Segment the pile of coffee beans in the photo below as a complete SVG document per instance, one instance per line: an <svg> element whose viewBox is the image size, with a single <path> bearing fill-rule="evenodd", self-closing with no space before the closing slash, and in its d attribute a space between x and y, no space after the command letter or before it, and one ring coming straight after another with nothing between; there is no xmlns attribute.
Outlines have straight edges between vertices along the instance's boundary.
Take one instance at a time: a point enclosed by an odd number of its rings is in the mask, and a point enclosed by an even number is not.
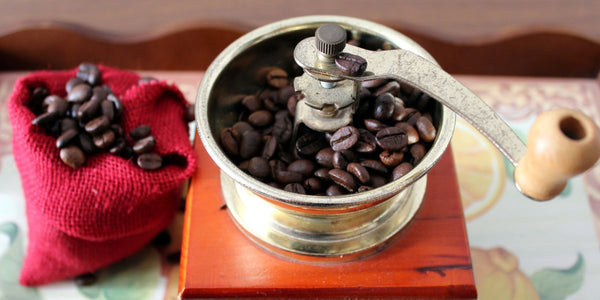
<svg viewBox="0 0 600 300"><path fill-rule="evenodd" d="M265 76L266 88L256 95L248 95L242 98L239 104L242 110L238 122L220 131L220 143L222 148L239 168L269 185L295 193L332 196L365 191L382 186L407 174L426 154L437 134L431 113L435 104L429 97L418 90L395 81L379 80L364 82L360 94L360 104L354 115L353 123L330 133L317 132L305 127L300 128L296 141L291 141L296 105L304 96L295 92L286 71L277 67L271 67ZM347 74L359 75L366 69L366 62L363 58L347 54L340 54L336 59L337 66Z"/></svg>
<svg viewBox="0 0 600 300"><path fill-rule="evenodd" d="M136 164L140 167L147 170L154 170L162 167L162 158L157 154L151 153L157 141L150 134L150 126L143 125L133 130L130 135L133 140L133 147L129 146L119 121L124 107L118 98L107 85L100 85L102 75L96 65L89 63L83 63L78 66L76 77L72 78L67 82L65 87L67 94L64 98L57 95L50 95L47 89L43 87L35 88L29 102L29 106L36 116L32 123L45 129L47 134L57 137L56 144L61 160L67 165L73 168L79 168L85 164L87 156L97 153L106 152L129 159L137 155Z"/></svg>

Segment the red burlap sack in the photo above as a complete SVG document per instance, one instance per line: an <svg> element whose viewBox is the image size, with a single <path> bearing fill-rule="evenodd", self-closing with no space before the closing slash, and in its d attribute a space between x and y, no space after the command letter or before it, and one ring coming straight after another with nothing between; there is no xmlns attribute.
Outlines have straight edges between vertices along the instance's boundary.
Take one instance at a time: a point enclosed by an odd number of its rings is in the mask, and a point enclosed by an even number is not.
<svg viewBox="0 0 600 300"><path fill-rule="evenodd" d="M55 145L56 138L46 135L43 129L31 124L35 116L27 106L31 91L38 86L45 86L51 94L66 96L65 85L68 79L75 76L76 71L48 72L37 72L20 79L16 84L8 105L8 112L13 131L13 153L20 175L25 197L29 231L27 252L19 281L25 285L38 285L93 271L117 261L139 250L170 223L177 209L180 197L180 186L193 172L196 162L193 150L189 143L187 124L184 120L185 98L175 86L160 82L137 85L139 77L133 73L99 66L102 76L102 84L107 84L120 99L124 107L121 123L125 133L142 124L149 124L157 142L154 152L163 156L168 155L178 163L166 165L156 171L146 171L136 166L132 161L106 153L90 155L82 168L73 169L62 163Z"/></svg>

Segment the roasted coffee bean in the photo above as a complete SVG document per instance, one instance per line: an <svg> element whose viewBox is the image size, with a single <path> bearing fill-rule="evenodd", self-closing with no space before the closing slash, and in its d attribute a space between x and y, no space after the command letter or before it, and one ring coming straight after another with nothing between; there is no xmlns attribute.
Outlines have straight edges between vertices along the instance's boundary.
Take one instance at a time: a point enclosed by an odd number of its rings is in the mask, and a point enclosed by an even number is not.
<svg viewBox="0 0 600 300"><path fill-rule="evenodd" d="M138 156L137 161L137 165L143 169L146 170L155 170L161 167L162 167L162 159L160 155L153 153L146 153Z"/></svg>
<svg viewBox="0 0 600 300"><path fill-rule="evenodd" d="M48 127L52 126L53 123L58 120L59 116L58 112L47 112L38 116L34 119L32 120L32 124L35 125L42 127Z"/></svg>
<svg viewBox="0 0 600 300"><path fill-rule="evenodd" d="M395 94L400 90L400 84L396 81L391 81L380 87L375 91L374 96L378 97L379 96L386 93Z"/></svg>
<svg viewBox="0 0 600 300"><path fill-rule="evenodd" d="M77 118L77 113L81 106L79 103L72 103L70 109L67 113L69 117L73 118Z"/></svg>
<svg viewBox="0 0 600 300"><path fill-rule="evenodd" d="M114 131L116 136L123 136L124 132L121 126L113 123L113 124L110 125L110 129Z"/></svg>
<svg viewBox="0 0 600 300"><path fill-rule="evenodd" d="M324 167L331 168L333 168L333 156L335 151L331 148L329 147L327 148L322 149L315 155L315 159L318 164Z"/></svg>
<svg viewBox="0 0 600 300"><path fill-rule="evenodd" d="M424 117L420 117L416 122L416 126L419 134L422 139L426 142L431 142L435 139L436 135L436 130L432 123L431 124L430 120Z"/></svg>
<svg viewBox="0 0 600 300"><path fill-rule="evenodd" d="M96 100L91 100L84 103L80 106L77 112L77 116L81 121L86 122L91 119L92 119L98 115L100 111L101 106L101 102L102 101L94 99Z"/></svg>
<svg viewBox="0 0 600 300"><path fill-rule="evenodd" d="M326 146L324 139L320 135L315 132L310 132L304 134L297 139L296 144L296 149L298 153L302 155L311 156L317 153L318 151Z"/></svg>
<svg viewBox="0 0 600 300"><path fill-rule="evenodd" d="M148 153L152 151L155 148L156 142L155 138L152 136L148 136L135 142L132 148L135 153L138 154Z"/></svg>
<svg viewBox="0 0 600 300"><path fill-rule="evenodd" d="M287 170L287 166L286 165L283 161L277 159L273 159L269 161L269 165L271 169L271 176L272 178L276 178L276 173L280 171L285 171Z"/></svg>
<svg viewBox="0 0 600 300"><path fill-rule="evenodd" d="M370 170L376 171L382 173L387 173L388 170L387 169L385 165L379 161L368 159L370 160L365 160L360 162L360 165Z"/></svg>
<svg viewBox="0 0 600 300"><path fill-rule="evenodd" d="M81 148L85 153L90 154L96 152L96 148L91 137L86 133L82 131L79 135L79 144Z"/></svg>
<svg viewBox="0 0 600 300"><path fill-rule="evenodd" d="M100 72L96 65L89 63L83 63L79 65L76 77L81 79L87 82L91 85L94 86L99 84L100 82Z"/></svg>
<svg viewBox="0 0 600 300"><path fill-rule="evenodd" d="M71 129L64 131L57 139L56 144L57 148L62 148L64 147L72 141L78 135L78 131L75 129Z"/></svg>
<svg viewBox="0 0 600 300"><path fill-rule="evenodd" d="M171 236L167 231L163 230L152 239L151 244L154 246L159 247L163 247L169 245L171 242Z"/></svg>
<svg viewBox="0 0 600 300"><path fill-rule="evenodd" d="M66 100L60 97L55 97L53 101L48 104L47 111L50 112L57 112L60 117L65 116L69 107L69 106Z"/></svg>
<svg viewBox="0 0 600 300"><path fill-rule="evenodd" d="M392 173L392 180L396 180L400 178L406 174L410 171L411 171L413 167L412 164L408 163L409 162L405 162L395 167Z"/></svg>
<svg viewBox="0 0 600 300"><path fill-rule="evenodd" d="M303 178L303 175L299 173L290 171L280 171L275 174L275 178L278 182L283 184L294 183L298 183L302 182Z"/></svg>
<svg viewBox="0 0 600 300"><path fill-rule="evenodd" d="M75 85L67 95L67 100L70 102L80 103L89 100L92 94L92 90L90 86L85 83Z"/></svg>
<svg viewBox="0 0 600 300"><path fill-rule="evenodd" d="M277 91L277 95L275 100L277 104L283 105L287 105L287 103L290 97L296 93L294 88L293 85L289 85L282 88Z"/></svg>
<svg viewBox="0 0 600 300"><path fill-rule="evenodd" d="M346 192L343 188L336 184L333 184L327 188L326 193L327 196L333 196L344 195Z"/></svg>
<svg viewBox="0 0 600 300"><path fill-rule="evenodd" d="M60 125L61 129L61 132L64 132L71 129L78 129L78 125L77 125L76 121L70 118L63 118L65 119L61 119Z"/></svg>
<svg viewBox="0 0 600 300"><path fill-rule="evenodd" d="M373 189L373 188L369 186L361 185L357 190L358 193L365 192Z"/></svg>
<svg viewBox="0 0 600 300"><path fill-rule="evenodd" d="M272 99L268 98L263 101L263 105L265 109L273 113L276 113L279 109L279 107Z"/></svg>
<svg viewBox="0 0 600 300"><path fill-rule="evenodd" d="M284 188L285 191L301 194L306 194L306 192L303 186L299 183L288 183Z"/></svg>
<svg viewBox="0 0 600 300"><path fill-rule="evenodd" d="M392 118L394 111L394 98L392 94L388 93L384 93L376 98L374 107L373 112L373 117L380 121L386 121Z"/></svg>
<svg viewBox="0 0 600 300"><path fill-rule="evenodd" d="M370 80L361 82L361 86L367 88L375 88L380 86L386 83L388 81L385 79L380 78L378 79Z"/></svg>
<svg viewBox="0 0 600 300"><path fill-rule="evenodd" d="M382 186L386 184L389 181L383 177L379 175L375 174L371 174L371 179L369 185L373 187L373 188L377 188Z"/></svg>
<svg viewBox="0 0 600 300"><path fill-rule="evenodd" d="M103 115L103 116L98 117L86 123L84 128L86 132L87 132L93 135L96 135L101 133L108 129L110 125L110 121L109 118Z"/></svg>
<svg viewBox="0 0 600 300"><path fill-rule="evenodd" d="M400 123L396 123L395 127L401 128L406 134L407 136L407 141L408 145L411 145L416 143L419 142L419 134L415 128L408 123L404 122L398 122Z"/></svg>
<svg viewBox="0 0 600 300"><path fill-rule="evenodd" d="M238 168L244 171L244 172L248 172L249 162L249 160L245 160L247 161L243 161L238 164Z"/></svg>
<svg viewBox="0 0 600 300"><path fill-rule="evenodd" d="M120 116L123 110L123 106L121 102L114 94L110 93L109 93L106 99L114 104L115 108L115 116Z"/></svg>
<svg viewBox="0 0 600 300"><path fill-rule="evenodd" d="M125 149L127 145L126 144L124 139L120 138L115 141L115 142L109 150L109 154L110 153L114 155L120 155Z"/></svg>
<svg viewBox="0 0 600 300"><path fill-rule="evenodd" d="M380 160L384 165L392 167L396 166L401 163L404 157L404 156L403 152L395 152L386 150L382 152L379 155Z"/></svg>
<svg viewBox="0 0 600 300"><path fill-rule="evenodd" d="M375 151L377 147L376 139L374 135L370 132L364 129L359 129L359 139L354 148L357 152L362 153L371 153Z"/></svg>
<svg viewBox="0 0 600 300"><path fill-rule="evenodd" d="M193 105L187 105L184 112L184 120L189 123L195 121L195 106Z"/></svg>
<svg viewBox="0 0 600 300"><path fill-rule="evenodd" d="M417 165L416 164L421 161L421 159L425 156L426 152L426 148L420 143L418 143L411 146L410 149L411 156L413 157L413 164Z"/></svg>
<svg viewBox="0 0 600 300"><path fill-rule="evenodd" d="M37 115L41 113L43 111L42 107L42 103L49 93L47 89L44 87L39 86L41 87L36 87L31 93L31 95L29 99L28 106L32 112Z"/></svg>
<svg viewBox="0 0 600 300"><path fill-rule="evenodd" d="M46 97L45 97L42 102L41 104L42 108L42 110L47 111L48 111L48 106L55 100L62 97L60 97L56 95L50 95Z"/></svg>
<svg viewBox="0 0 600 300"><path fill-rule="evenodd" d="M366 168L355 162L351 162L353 163L349 163L346 169L346 170L357 178L361 183L365 184L369 182L370 180L370 175Z"/></svg>
<svg viewBox="0 0 600 300"><path fill-rule="evenodd" d="M294 94L288 98L288 100L286 104L287 110L291 116L295 116L296 109L297 105L298 102L304 98L304 94L300 93L296 93Z"/></svg>
<svg viewBox="0 0 600 300"><path fill-rule="evenodd" d="M70 93L73 87L79 84L83 83L85 82L81 79L76 77L74 77L67 81L67 82L65 86L65 89L67 93Z"/></svg>
<svg viewBox="0 0 600 300"><path fill-rule="evenodd" d="M315 170L315 164L311 161L307 159L303 159L292 162L290 165L289 163L287 170L290 171L299 173L306 177L308 177L312 175Z"/></svg>
<svg viewBox="0 0 600 300"><path fill-rule="evenodd" d="M99 135L93 137L93 142L96 147L101 149L105 149L112 145L113 142L115 141L116 137L113 131L111 130L106 130L106 131Z"/></svg>
<svg viewBox="0 0 600 300"><path fill-rule="evenodd" d="M314 194L322 191L324 187L321 181L321 180L318 179L314 177L312 177L305 180L303 185L306 191L310 194Z"/></svg>
<svg viewBox="0 0 600 300"><path fill-rule="evenodd" d="M139 79L137 83L138 85L145 84L158 81L156 78L149 76L144 76Z"/></svg>
<svg viewBox="0 0 600 300"><path fill-rule="evenodd" d="M60 157L61 159L64 163L72 168L78 168L84 165L86 160L86 158L83 152L76 146L67 146L69 147L62 148L60 151Z"/></svg>
<svg viewBox="0 0 600 300"><path fill-rule="evenodd" d="M317 178L324 182L330 182L331 180L328 173L330 169L328 168L322 168L318 169L312 174Z"/></svg>
<svg viewBox="0 0 600 300"><path fill-rule="evenodd" d="M407 123L415 127L416 127L416 122L421 116L420 112L416 112L406 120Z"/></svg>
<svg viewBox="0 0 600 300"><path fill-rule="evenodd" d="M354 146L358 140L359 136L359 131L355 127L351 126L344 126L336 131L332 136L330 142L331 147L335 151L347 150Z"/></svg>
<svg viewBox="0 0 600 300"><path fill-rule="evenodd" d="M381 130L376 134L376 139L377 145L386 150L394 151L398 151L405 147L408 143L407 136L405 132L401 128L395 127L388 127Z"/></svg>
<svg viewBox="0 0 600 300"><path fill-rule="evenodd" d="M262 157L266 159L271 159L274 155L278 147L278 142L276 137L272 136L268 136L263 148Z"/></svg>
<svg viewBox="0 0 600 300"><path fill-rule="evenodd" d="M408 120L412 118L418 112L416 109L408 107L394 115L394 117L395 121L402 122L408 122Z"/></svg>
<svg viewBox="0 0 600 300"><path fill-rule="evenodd" d="M100 86L97 86L92 89L92 95L90 99L91 100L102 101L106 99L108 95L108 93L106 89L104 87Z"/></svg>
<svg viewBox="0 0 600 300"><path fill-rule="evenodd" d="M257 97L258 96L252 95L248 95L243 98L241 102L243 106L247 108L250 112L254 112L260 110L262 107L262 100Z"/></svg>
<svg viewBox="0 0 600 300"><path fill-rule="evenodd" d="M258 97L260 99L264 102L265 100L270 99L273 104L275 104L275 100L278 96L278 91L270 88L264 88L266 89L262 90Z"/></svg>
<svg viewBox="0 0 600 300"><path fill-rule="evenodd" d="M272 67L267 73L266 78L267 84L275 88L282 88L288 85L289 81L287 72L282 69L277 67Z"/></svg>
<svg viewBox="0 0 600 300"><path fill-rule="evenodd" d="M281 189L283 188L282 185L276 182L271 182L267 183L268 185L276 188Z"/></svg>
<svg viewBox="0 0 600 300"><path fill-rule="evenodd" d="M103 100L101 103L101 113L108 118L111 122L113 121L115 116L114 111L114 104L111 102L107 100Z"/></svg>
<svg viewBox="0 0 600 300"><path fill-rule="evenodd" d="M287 143L290 139L293 132L293 125L291 120L287 111L280 111L275 114L275 122L273 128L272 135L277 137L279 143Z"/></svg>
<svg viewBox="0 0 600 300"><path fill-rule="evenodd" d="M353 152L348 150L344 150L342 151L338 151L334 152L332 159L332 163L334 168L345 170L348 164L349 163L354 161L355 160L355 156Z"/></svg>
<svg viewBox="0 0 600 300"><path fill-rule="evenodd" d="M426 118L431 122L433 123L433 119L430 113L425 113L421 115Z"/></svg>
<svg viewBox="0 0 600 300"><path fill-rule="evenodd" d="M377 132L387 127L389 127L388 126L381 122L375 119L365 119L364 121L364 125L366 128L368 130L372 132Z"/></svg>
<svg viewBox="0 0 600 300"><path fill-rule="evenodd" d="M129 135L132 139L137 140L147 137L149 134L150 136L151 129L149 125L144 124L137 127L130 131Z"/></svg>
<svg viewBox="0 0 600 300"><path fill-rule="evenodd" d="M258 155L262 148L262 141L261 136L259 132L255 130L248 130L242 135L241 140L239 146L239 152L240 156L244 159L248 159L254 156Z"/></svg>
<svg viewBox="0 0 600 300"><path fill-rule="evenodd" d="M373 94L369 91L370 90L364 87L361 87L359 94L359 98L363 99L364 98L372 95Z"/></svg>
<svg viewBox="0 0 600 300"><path fill-rule="evenodd" d="M264 178L262 179L269 177L271 174L271 168L268 161L265 158L261 157L254 157L249 161L248 168L248 172L252 175L259 178Z"/></svg>
<svg viewBox="0 0 600 300"><path fill-rule="evenodd" d="M285 163L288 164L294 161L295 160L293 155L290 152L284 151L281 149L283 148L281 144L279 146L280 149L277 153L278 158Z"/></svg>
<svg viewBox="0 0 600 300"><path fill-rule="evenodd" d="M360 76L366 69L367 65L367 61L363 58L357 55L342 52L335 57L335 62L339 69L345 74L351 76Z"/></svg>
<svg viewBox="0 0 600 300"><path fill-rule="evenodd" d="M345 189L350 192L354 192L356 189L356 183L352 175L349 173L343 170L339 169L333 169L328 172L328 173L332 181L339 185Z"/></svg>
<svg viewBox="0 0 600 300"><path fill-rule="evenodd" d="M248 121L252 126L257 127L264 127L270 125L273 121L273 117L272 113L267 110L258 110L249 115L248 120Z"/></svg>
<svg viewBox="0 0 600 300"><path fill-rule="evenodd" d="M247 131L249 130L253 130L254 129L249 123L242 121L238 121L240 122L237 122L231 127L236 130L240 137Z"/></svg>
<svg viewBox="0 0 600 300"><path fill-rule="evenodd" d="M74 279L74 283L78 286L89 286L97 282L97 280L98 280L96 275L92 273L85 273L87 274L82 274L75 277Z"/></svg>

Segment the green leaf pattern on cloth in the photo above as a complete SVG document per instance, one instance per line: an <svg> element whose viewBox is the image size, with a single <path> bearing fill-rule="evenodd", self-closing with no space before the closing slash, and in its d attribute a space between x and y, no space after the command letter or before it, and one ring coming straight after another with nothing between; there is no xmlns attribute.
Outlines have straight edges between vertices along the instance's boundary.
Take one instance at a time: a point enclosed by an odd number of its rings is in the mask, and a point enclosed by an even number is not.
<svg viewBox="0 0 600 300"><path fill-rule="evenodd" d="M546 268L536 272L530 276L531 280L542 300L558 300L563 299L579 290L583 284L585 271L585 261L583 255L579 253L576 263L571 267L567 269L562 269Z"/></svg>
<svg viewBox="0 0 600 300"><path fill-rule="evenodd" d="M160 256L154 248L148 247L134 255L97 272L98 280L95 284L88 286L77 286L78 291L89 299L108 300L148 299L152 296L159 285L158 283L161 269L160 264Z"/></svg>
<svg viewBox="0 0 600 300"><path fill-rule="evenodd" d="M18 279L23 261L23 237L18 225L12 222L5 222L0 224L0 233L6 235L9 239L9 247L4 253L0 253L0 300L33 300L40 299L38 292L36 288L30 288L22 286L18 283Z"/></svg>

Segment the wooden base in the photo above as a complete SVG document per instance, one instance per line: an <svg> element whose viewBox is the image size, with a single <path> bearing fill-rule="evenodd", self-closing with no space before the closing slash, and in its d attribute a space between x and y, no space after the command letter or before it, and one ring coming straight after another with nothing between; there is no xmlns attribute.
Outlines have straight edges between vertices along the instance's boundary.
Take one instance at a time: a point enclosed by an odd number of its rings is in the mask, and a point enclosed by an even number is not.
<svg viewBox="0 0 600 300"><path fill-rule="evenodd" d="M198 140L195 146L199 157L199 166L192 180L188 194L183 239L179 288L181 299L231 297L348 297L429 297L476 298L476 294L469 248L451 151L447 151L429 174L425 203L420 214L409 229L398 239L379 253L357 261L328 264L312 264L290 261L267 252L249 240L236 226L226 211L219 184L219 170Z"/></svg>

